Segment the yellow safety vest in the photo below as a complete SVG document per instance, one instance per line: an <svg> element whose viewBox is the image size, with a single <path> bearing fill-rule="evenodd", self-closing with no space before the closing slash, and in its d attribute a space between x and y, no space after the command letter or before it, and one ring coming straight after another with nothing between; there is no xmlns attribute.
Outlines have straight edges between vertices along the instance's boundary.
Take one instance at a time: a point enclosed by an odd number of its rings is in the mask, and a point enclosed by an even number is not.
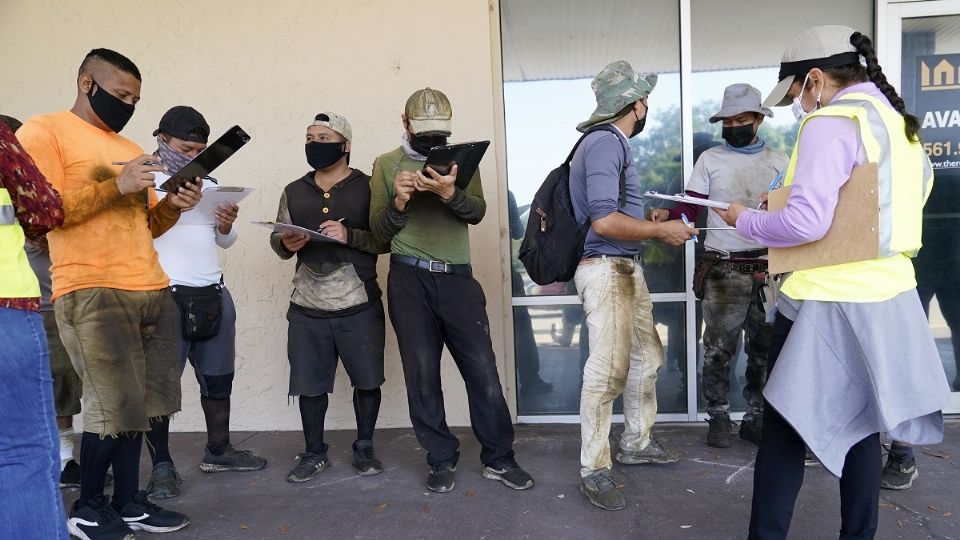
<svg viewBox="0 0 960 540"><path fill-rule="evenodd" d="M921 246L922 209L932 189L933 177L932 167L920 143L908 141L904 134L904 119L900 114L875 97L864 93L850 93L807 116L800 125L800 133L809 119L824 116L848 118L857 122L867 161L878 164L879 210L879 255L876 259L794 272L784 283L782 291L793 299L844 302L874 302L883 301L916 287L914 269L910 258L916 255ZM786 173L785 186L793 183L799 145L795 145Z"/></svg>
<svg viewBox="0 0 960 540"><path fill-rule="evenodd" d="M15 211L9 192L6 188L0 188L0 298L35 298L40 296L40 290L38 281L30 266L24 250L24 233L16 218Z"/></svg>

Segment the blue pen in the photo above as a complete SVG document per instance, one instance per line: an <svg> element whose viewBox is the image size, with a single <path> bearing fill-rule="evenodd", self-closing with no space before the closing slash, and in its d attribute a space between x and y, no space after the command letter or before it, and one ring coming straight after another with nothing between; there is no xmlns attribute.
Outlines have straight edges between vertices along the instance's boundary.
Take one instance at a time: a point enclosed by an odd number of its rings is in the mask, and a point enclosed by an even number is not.
<svg viewBox="0 0 960 540"><path fill-rule="evenodd" d="M684 224L685 224L689 227L693 228L693 226L685 215L681 213L681 218ZM692 240L696 243L698 243L698 238L697 236L693 236Z"/></svg>
<svg viewBox="0 0 960 540"><path fill-rule="evenodd" d="M778 188L781 181L784 173L779 170L777 174L769 186L768 191L772 191Z"/></svg>

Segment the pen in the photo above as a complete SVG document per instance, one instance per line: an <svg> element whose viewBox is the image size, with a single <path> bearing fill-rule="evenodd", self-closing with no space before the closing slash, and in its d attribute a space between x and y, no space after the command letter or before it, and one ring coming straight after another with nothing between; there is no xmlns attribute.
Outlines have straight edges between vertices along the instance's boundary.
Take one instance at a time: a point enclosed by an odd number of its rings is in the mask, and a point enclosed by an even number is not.
<svg viewBox="0 0 960 540"><path fill-rule="evenodd" d="M783 177L783 172L779 170L777 174L771 183L768 189L768 191L772 191L780 186L779 185L779 184Z"/></svg>
<svg viewBox="0 0 960 540"><path fill-rule="evenodd" d="M158 161L157 162L151 161L147 161L142 164L149 166L158 166L163 164ZM128 164L130 162L122 161L115 161L110 164L115 165L123 166Z"/></svg>
<svg viewBox="0 0 960 540"><path fill-rule="evenodd" d="M681 213L681 218L684 224L685 223L689 228L694 228L693 226L685 215ZM695 236L692 238L695 243L698 243L698 238L699 237Z"/></svg>

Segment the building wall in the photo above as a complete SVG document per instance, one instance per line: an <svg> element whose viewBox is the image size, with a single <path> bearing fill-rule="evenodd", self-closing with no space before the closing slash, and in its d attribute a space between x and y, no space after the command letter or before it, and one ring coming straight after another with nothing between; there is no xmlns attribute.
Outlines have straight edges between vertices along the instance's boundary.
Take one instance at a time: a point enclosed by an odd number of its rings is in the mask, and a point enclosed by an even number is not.
<svg viewBox="0 0 960 540"><path fill-rule="evenodd" d="M446 91L454 107L454 140L494 139L499 82L494 80L496 42L495 3L484 0L292 0L268 3L245 0L167 1L133 3L105 0L5 0L0 7L0 50L4 51L0 112L23 119L37 113L70 108L76 95L76 70L85 53L96 46L116 49L136 61L143 75L142 99L132 120L122 133L150 151L156 147L151 134L166 108L183 103L197 107L207 118L215 135L236 123L252 134L252 143L216 172L222 184L255 187L256 191L242 204L238 225L241 238L223 257L226 281L238 305L237 374L234 389L232 424L235 430L300 429L298 409L287 397L286 309L294 263L278 259L269 248L267 232L248 221L273 219L282 188L308 171L302 147L306 125L318 111L333 110L350 119L354 134L352 165L369 173L375 156L398 146L401 133L400 115L408 94L426 85ZM476 275L487 294L492 339L503 378L505 359L512 354L505 254L505 191L501 195L502 145L496 145L481 167L488 206L487 218L470 233ZM386 375L379 427L409 426L402 369L392 328L387 334ZM448 423L465 426L469 419L463 385L447 352L443 364ZM340 367L326 426L333 429L354 427L349 380ZM176 430L203 430L203 419L191 369L183 378L183 410L173 423ZM383 256L380 266L380 284L386 288L387 263Z"/></svg>

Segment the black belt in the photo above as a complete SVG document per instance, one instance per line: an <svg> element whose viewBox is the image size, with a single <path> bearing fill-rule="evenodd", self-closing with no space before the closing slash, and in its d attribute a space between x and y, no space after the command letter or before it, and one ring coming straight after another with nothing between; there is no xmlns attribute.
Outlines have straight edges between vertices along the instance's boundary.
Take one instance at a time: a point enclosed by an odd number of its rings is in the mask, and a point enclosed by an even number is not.
<svg viewBox="0 0 960 540"><path fill-rule="evenodd" d="M390 261L436 273L472 276L472 268L470 264L452 264L436 260L428 261L413 257L402 255L393 254Z"/></svg>
<svg viewBox="0 0 960 540"><path fill-rule="evenodd" d="M753 259L765 256L768 254L768 250L765 248L761 249L747 251L737 252L729 252L729 259Z"/></svg>
<svg viewBox="0 0 960 540"><path fill-rule="evenodd" d="M749 274L767 271L768 265L767 261L735 261L724 259L722 259L717 262L718 265L728 267L737 272Z"/></svg>

